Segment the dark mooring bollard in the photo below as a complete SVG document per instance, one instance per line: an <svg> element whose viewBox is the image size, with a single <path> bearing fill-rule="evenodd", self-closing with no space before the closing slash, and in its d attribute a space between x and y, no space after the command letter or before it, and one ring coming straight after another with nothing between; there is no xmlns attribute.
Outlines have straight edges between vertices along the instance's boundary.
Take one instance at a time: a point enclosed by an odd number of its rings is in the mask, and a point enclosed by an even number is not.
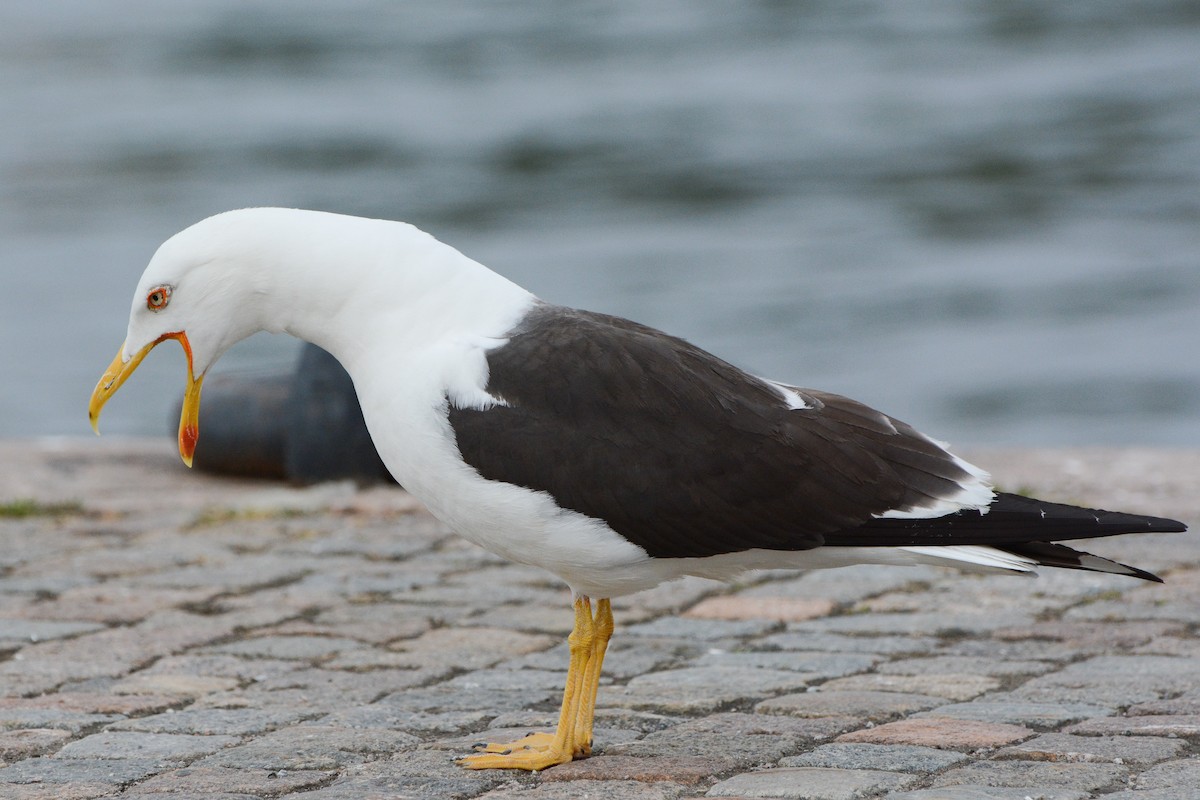
<svg viewBox="0 0 1200 800"><path fill-rule="evenodd" d="M329 480L352 479L366 483L391 480L369 437L351 379L335 358L314 345L305 345L295 368L290 372L213 375L205 381L200 416L201 435L193 462L197 468L216 473L287 480L304 485Z"/></svg>

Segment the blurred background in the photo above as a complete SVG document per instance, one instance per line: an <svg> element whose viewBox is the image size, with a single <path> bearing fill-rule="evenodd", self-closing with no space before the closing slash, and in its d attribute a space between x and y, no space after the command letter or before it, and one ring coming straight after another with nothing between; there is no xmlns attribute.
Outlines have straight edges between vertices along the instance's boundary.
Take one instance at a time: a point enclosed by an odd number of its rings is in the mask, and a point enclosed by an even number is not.
<svg viewBox="0 0 1200 800"><path fill-rule="evenodd" d="M250 0L6 0L0 14L0 437L87 434L86 398L123 339L133 285L160 241L202 217L234 207L282 205L409 220L551 301L627 316L683 336L756 373L855 396L954 444L1200 444L1200 6L1192 0L1109 2L837 0L738 2L510 2ZM172 435L186 368L181 349L165 344L105 410L106 433ZM296 342L263 334L233 349L216 369L250 372L286 368L299 352Z"/></svg>

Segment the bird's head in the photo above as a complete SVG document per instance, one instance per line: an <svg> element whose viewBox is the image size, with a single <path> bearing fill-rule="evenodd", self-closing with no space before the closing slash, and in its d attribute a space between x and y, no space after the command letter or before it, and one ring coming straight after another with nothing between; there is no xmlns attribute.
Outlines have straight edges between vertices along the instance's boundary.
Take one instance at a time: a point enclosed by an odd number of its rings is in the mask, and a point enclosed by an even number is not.
<svg viewBox="0 0 1200 800"><path fill-rule="evenodd" d="M238 219L215 217L188 228L165 242L150 261L134 292L125 342L97 384L89 402L89 420L97 434L100 411L153 348L166 340L179 340L187 356L188 376L179 430L179 451L186 465L191 466L198 435L199 402L203 379L210 366L233 344L262 328L253 307L260 294L252 284L254 269L247 269L258 254L237 235Z"/></svg>

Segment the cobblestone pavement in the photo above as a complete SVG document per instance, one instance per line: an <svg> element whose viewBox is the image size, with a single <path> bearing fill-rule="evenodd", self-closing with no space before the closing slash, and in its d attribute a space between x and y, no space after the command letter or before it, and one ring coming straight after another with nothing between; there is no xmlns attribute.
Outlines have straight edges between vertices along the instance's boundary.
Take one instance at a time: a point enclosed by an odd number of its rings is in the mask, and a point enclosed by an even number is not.
<svg viewBox="0 0 1200 800"><path fill-rule="evenodd" d="M329 800L383 798L604 798L608 800L710 797L837 798L1186 800L1200 795L1200 535L1154 535L1095 543L1091 549L1165 574L1166 586L1080 572L1048 571L1040 578L965 575L937 568L856 567L823 572L758 574L733 587L689 579L616 602L617 628L599 700L596 757L533 774L464 771L451 762L479 739L501 740L553 724L567 659L563 638L571 622L568 593L553 577L497 558L453 536L400 490L333 484L305 489L186 473L166 441L0 442L0 797L21 800L101 797ZM984 451L967 454L992 469L1002 487L1069 501L1200 520L1200 452L1098 451Z"/></svg>

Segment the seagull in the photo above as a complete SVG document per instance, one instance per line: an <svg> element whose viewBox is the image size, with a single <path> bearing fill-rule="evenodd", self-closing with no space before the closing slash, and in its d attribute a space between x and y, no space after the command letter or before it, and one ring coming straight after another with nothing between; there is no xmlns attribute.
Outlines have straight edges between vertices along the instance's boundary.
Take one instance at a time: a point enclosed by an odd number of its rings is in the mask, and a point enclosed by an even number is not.
<svg viewBox="0 0 1200 800"><path fill-rule="evenodd" d="M125 341L89 399L89 418L97 433L100 410L155 346L172 338L184 347L188 373L178 439L180 455L190 467L199 436L199 404L204 375L230 346L259 331L291 334L333 353L352 377L369 432L384 463L398 482L459 535L505 558L559 575L571 590L574 613L567 678L557 728L512 742L482 744L460 762L464 767L539 770L591 754L593 718L603 658L614 627L610 599L686 576L729 580L752 568L812 569L857 564L932 564L1030 575L1042 565L1161 580L1149 572L1070 548L1059 541L1130 533L1187 530L1175 520L1075 507L996 491L987 473L907 424L845 397L754 376L679 338L629 320L549 303L409 224L304 210L257 208L225 212L195 224L165 241L152 257L134 291Z"/></svg>

